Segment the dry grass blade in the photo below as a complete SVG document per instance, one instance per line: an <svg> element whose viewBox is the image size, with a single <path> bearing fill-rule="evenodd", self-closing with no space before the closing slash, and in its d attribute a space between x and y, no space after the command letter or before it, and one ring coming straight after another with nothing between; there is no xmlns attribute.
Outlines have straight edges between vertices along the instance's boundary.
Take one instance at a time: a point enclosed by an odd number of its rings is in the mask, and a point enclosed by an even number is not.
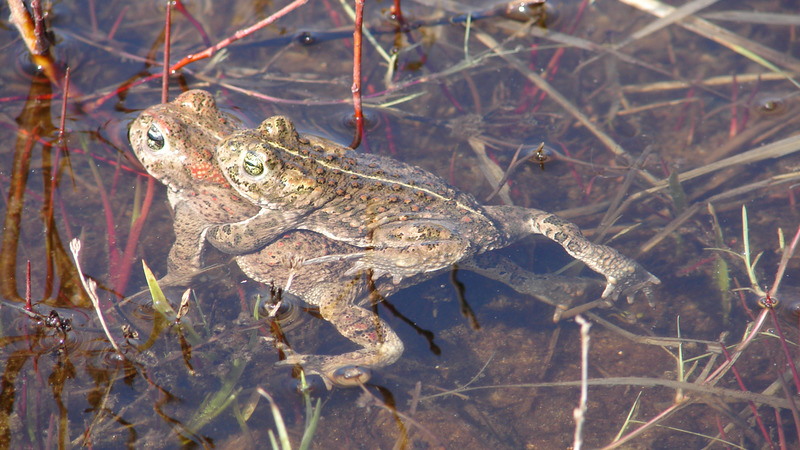
<svg viewBox="0 0 800 450"><path fill-rule="evenodd" d="M680 404L674 404L634 430L621 438L602 448L602 450L608 450L615 449L654 427L656 424L665 420L690 404L692 402L685 402Z"/></svg>
<svg viewBox="0 0 800 450"><path fill-rule="evenodd" d="M622 214L630 203L627 202L623 203L623 199L627 193L635 176L642 171L642 166L655 147L651 145L645 148L625 175L623 183L619 187L615 195L610 202L609 206L606 213L603 217L597 230L597 236L593 238L596 242L600 242L611 227Z"/></svg>
<svg viewBox="0 0 800 450"><path fill-rule="evenodd" d="M91 279L86 279L80 266L79 255L81 248L81 241L75 237L70 243L70 248L74 259L81 283L89 296L100 321L104 331L114 349L121 355L123 354L112 336L106 324L99 302L99 297L97 296L96 289L97 285L95 281Z"/></svg>
<svg viewBox="0 0 800 450"><path fill-rule="evenodd" d="M727 158L678 174L682 183L692 179L730 167L742 164L747 164L769 159L779 158L800 151L800 135L795 135ZM660 191L669 187L668 178L660 181L650 188L633 195L640 196L652 194Z"/></svg>
<svg viewBox="0 0 800 450"><path fill-rule="evenodd" d="M791 406L790 402L783 398L764 394L693 383L646 377L610 377L612 378L592 379L587 380L588 386L613 386L666 387L672 389L681 389L687 392L709 395L713 398L721 398L731 402L746 402L751 401L755 403L788 410ZM456 391L462 393L473 391L492 389L527 388L580 387L582 381L564 381L560 382L525 383L467 387ZM426 399L438 396L453 395L450 392L422 397Z"/></svg>
<svg viewBox="0 0 800 450"><path fill-rule="evenodd" d="M769 293L773 297L777 296L778 289L789 260L793 255L797 247L798 241L800 241L800 227L799 227L789 247L784 248L781 260L778 268L776 272L775 279Z"/></svg>
<svg viewBox="0 0 800 450"><path fill-rule="evenodd" d="M728 48L756 62L772 71L781 72L774 64L782 67L792 72L800 72L800 61L790 56L761 45L697 17L690 16L677 23L687 29ZM659 17L666 17L674 12L676 8L654 0L618 0L623 3Z"/></svg>
<svg viewBox="0 0 800 450"><path fill-rule="evenodd" d="M491 186L498 190L498 194L505 205L514 205L513 201L511 200L508 186L505 182L505 177L502 170L487 156L485 143L477 137L469 137L468 142L473 151L480 161L479 167L482 172Z"/></svg>
<svg viewBox="0 0 800 450"><path fill-rule="evenodd" d="M743 195L757 190L773 188L780 185L797 182L800 178L800 172L794 172L789 174L782 174L732 189L726 191L708 198L700 202L693 204L659 231L656 235L640 246L639 250L639 254L645 253L651 250L663 240L667 236L696 214L703 206L733 199L739 202Z"/></svg>
<svg viewBox="0 0 800 450"><path fill-rule="evenodd" d="M518 34L527 34L559 44L602 54L608 54L618 59L623 62L636 66L642 67L646 69L666 76L671 79L676 77L673 71L648 63L611 47L604 46L586 39L539 27L528 27L525 25L512 25L500 23L499 27ZM599 55L582 63L574 69L578 72L587 65L598 58L603 55ZM694 84L689 80L679 79L679 81L673 81L673 83L681 83L685 88ZM782 80L786 78L782 76L778 78Z"/></svg>
<svg viewBox="0 0 800 450"><path fill-rule="evenodd" d="M659 30L660 30L685 18L719 1L720 0L695 0L695 1L687 3L678 8L674 8L670 13L663 16L658 16L659 18L633 33L621 42L610 47L616 51ZM581 64L581 66L588 65L602 55L598 55Z"/></svg>
<svg viewBox="0 0 800 450"><path fill-rule="evenodd" d="M787 79L783 74L768 73L760 74L746 73L744 74L728 75L711 77L706 79L695 82L681 81L683 80L665 81L643 84L630 85L622 86L620 91L624 94L631 93L646 93L685 89L692 87L693 85L710 87L732 85L734 82L739 84L769 81L778 81ZM793 77L797 74L791 74Z"/></svg>
<svg viewBox="0 0 800 450"><path fill-rule="evenodd" d="M700 14L705 19L729 21L743 23L787 26L796 26L800 25L800 15L780 13L770 13L755 11L743 11L730 10Z"/></svg>

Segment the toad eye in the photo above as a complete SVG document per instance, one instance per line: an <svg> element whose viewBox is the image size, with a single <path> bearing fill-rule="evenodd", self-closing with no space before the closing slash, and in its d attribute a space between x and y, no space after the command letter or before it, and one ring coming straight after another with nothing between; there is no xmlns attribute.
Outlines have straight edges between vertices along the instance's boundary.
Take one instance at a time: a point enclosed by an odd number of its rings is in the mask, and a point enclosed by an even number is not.
<svg viewBox="0 0 800 450"><path fill-rule="evenodd" d="M245 172L250 175L256 177L264 173L264 165L261 159L256 153L251 151L247 151L244 156L243 163L243 167Z"/></svg>
<svg viewBox="0 0 800 450"><path fill-rule="evenodd" d="M155 152L162 150L165 146L165 139L163 134L159 128L153 123L146 133L147 137L147 144L150 149Z"/></svg>

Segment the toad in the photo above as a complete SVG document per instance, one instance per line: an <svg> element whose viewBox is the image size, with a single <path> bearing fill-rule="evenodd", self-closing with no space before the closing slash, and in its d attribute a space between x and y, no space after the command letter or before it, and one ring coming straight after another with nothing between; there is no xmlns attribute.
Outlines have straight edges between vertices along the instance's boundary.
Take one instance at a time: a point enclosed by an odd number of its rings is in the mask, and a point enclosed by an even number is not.
<svg viewBox="0 0 800 450"><path fill-rule="evenodd" d="M343 335L358 345L360 349L341 355L313 355L291 354L286 363L300 363L308 372L321 374L328 384L349 385L367 380L371 368L381 368L395 361L403 351L402 342L385 322L364 306L371 293L386 297L399 288L421 281L458 262L470 267L476 254L505 246L531 233L545 234L608 279L604 297L615 299L621 294L628 296L659 282L653 275L612 248L587 242L576 226L542 210L480 205L472 196L454 189L434 175L396 160L359 154L325 139L312 136L300 136L286 117L273 117L254 130L245 130L233 117L219 111L211 95L203 91L188 91L169 103L148 108L131 125L129 137L135 153L149 173L168 187L168 198L175 215L175 241L168 258L168 273L160 283L185 285L201 268L205 241L233 256L246 275L260 282L275 283L320 309L321 315ZM522 274L514 280L527 279L526 290L555 292L553 281Z"/></svg>

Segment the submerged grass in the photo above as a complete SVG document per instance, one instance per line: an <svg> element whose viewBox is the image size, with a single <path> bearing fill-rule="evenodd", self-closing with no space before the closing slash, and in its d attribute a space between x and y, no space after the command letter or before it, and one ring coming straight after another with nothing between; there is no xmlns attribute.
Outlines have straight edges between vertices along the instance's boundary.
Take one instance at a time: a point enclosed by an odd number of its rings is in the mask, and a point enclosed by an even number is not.
<svg viewBox="0 0 800 450"><path fill-rule="evenodd" d="M311 390L306 381L304 373L300 371L300 392L302 393L305 410L305 422L304 429L300 443L296 448L299 450L306 450L311 446L319 421L321 413L321 399L317 399L316 403L313 403L310 394ZM271 395L260 387L256 390L260 395L268 400L275 424L275 431L269 430L269 437L271 446L273 450L292 450L292 446L282 413ZM277 439L275 434L277 431Z"/></svg>

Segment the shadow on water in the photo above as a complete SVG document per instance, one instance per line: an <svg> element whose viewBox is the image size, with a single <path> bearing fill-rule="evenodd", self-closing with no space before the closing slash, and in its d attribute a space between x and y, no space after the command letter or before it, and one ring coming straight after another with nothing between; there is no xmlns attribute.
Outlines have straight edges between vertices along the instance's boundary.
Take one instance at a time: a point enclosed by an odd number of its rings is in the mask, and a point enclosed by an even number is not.
<svg viewBox="0 0 800 450"><path fill-rule="evenodd" d="M800 416L797 409L798 266L789 253L800 219L794 190L798 182L797 85L786 78L800 72L795 13L774 2L692 2L659 22L640 1L553 2L546 7L558 20L520 20L518 3L420 1L403 3L404 26L399 27L380 5L367 5L365 23L372 34L363 50L363 94L369 125L359 152L388 156L425 168L478 198L552 211L579 224L589 239L610 244L662 278L652 302L598 302L603 281L574 263L556 244L533 238L431 277L396 286L367 278L368 309L398 334L406 350L396 363L375 371L365 386L328 390L317 375L302 385L299 365L280 365L294 354L341 354L355 350L319 310L282 291L289 281L277 278L272 286L256 285L222 252L207 251L206 270L193 280L191 292L164 287L164 300L152 299L140 260L164 276L175 222L164 187L148 175L127 143L127 127L142 109L160 102L160 83L146 79L161 72L164 9L149 2L95 2L89 8L62 2L48 7L45 24L56 68L32 61L12 22L0 28L0 186L3 226L0 253L0 447L262 447L282 430L295 447L309 428L314 447L425 448L565 448L573 444L581 364L581 338L572 318L578 313L591 322L584 446L791 448L797 445ZM290 116L300 131L345 143L351 140L352 24L343 3L310 2L257 33L171 74L170 100L186 89L204 89L248 128L275 114ZM172 62L200 51L289 4L282 2L194 2L173 13ZM70 67L70 99L62 113L63 78L47 78ZM83 247L75 258L68 244L77 237ZM81 274L98 289L85 289Z"/></svg>

